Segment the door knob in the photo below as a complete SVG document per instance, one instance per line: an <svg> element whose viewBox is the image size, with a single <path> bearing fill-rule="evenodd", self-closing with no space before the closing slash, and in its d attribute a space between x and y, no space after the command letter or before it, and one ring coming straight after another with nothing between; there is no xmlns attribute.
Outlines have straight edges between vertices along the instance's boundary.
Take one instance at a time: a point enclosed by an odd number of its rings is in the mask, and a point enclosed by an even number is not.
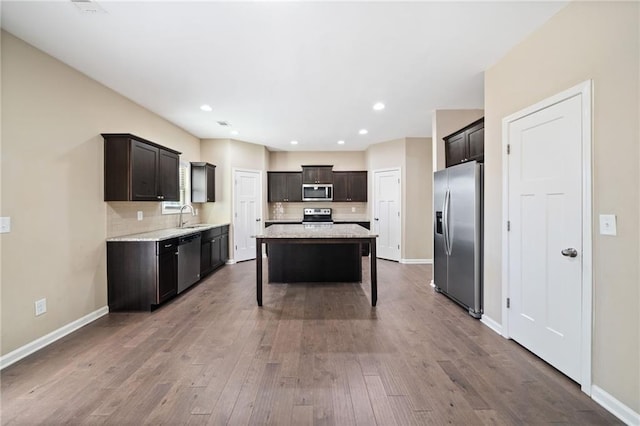
<svg viewBox="0 0 640 426"><path fill-rule="evenodd" d="M379 221L379 218L374 218L375 221Z"/></svg>
<svg viewBox="0 0 640 426"><path fill-rule="evenodd" d="M261 220L262 219L258 218L257 217L256 222L260 222Z"/></svg>
<svg viewBox="0 0 640 426"><path fill-rule="evenodd" d="M576 249L574 248L566 248L561 251L561 253L563 256L572 257L577 257L578 253Z"/></svg>

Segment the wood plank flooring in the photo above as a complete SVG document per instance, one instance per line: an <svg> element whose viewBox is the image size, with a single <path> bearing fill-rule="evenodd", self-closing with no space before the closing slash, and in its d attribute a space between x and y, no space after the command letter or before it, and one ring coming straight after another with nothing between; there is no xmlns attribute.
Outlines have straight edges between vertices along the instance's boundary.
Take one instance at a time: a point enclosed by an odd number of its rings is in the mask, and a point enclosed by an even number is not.
<svg viewBox="0 0 640 426"><path fill-rule="evenodd" d="M368 259L364 258L364 284L264 284L264 307L256 307L254 261L225 266L194 288L152 313L111 313L1 372L1 424L6 425L143 425L397 425L458 424L463 425L564 424L618 424L618 420L582 393L580 387L527 351L493 332L429 286L430 265L405 265L379 260L378 307L370 307Z"/></svg>

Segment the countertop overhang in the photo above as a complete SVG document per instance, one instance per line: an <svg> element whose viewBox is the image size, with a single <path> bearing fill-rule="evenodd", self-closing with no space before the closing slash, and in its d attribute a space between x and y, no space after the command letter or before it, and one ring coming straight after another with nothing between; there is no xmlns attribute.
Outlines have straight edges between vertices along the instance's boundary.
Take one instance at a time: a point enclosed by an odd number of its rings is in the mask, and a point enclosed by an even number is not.
<svg viewBox="0 0 640 426"><path fill-rule="evenodd" d="M158 241L185 236L192 234L200 233L200 232L215 228L230 225L227 223L223 223L221 224L204 224L192 225L192 227L178 228L171 228L158 230L142 233L133 234L115 237L107 238L106 242L115 242Z"/></svg>
<svg viewBox="0 0 640 426"><path fill-rule="evenodd" d="M272 225L264 229L262 234L252 236L253 238L262 239L358 239L367 238L369 239L379 237L376 233L354 224L335 224L291 225Z"/></svg>

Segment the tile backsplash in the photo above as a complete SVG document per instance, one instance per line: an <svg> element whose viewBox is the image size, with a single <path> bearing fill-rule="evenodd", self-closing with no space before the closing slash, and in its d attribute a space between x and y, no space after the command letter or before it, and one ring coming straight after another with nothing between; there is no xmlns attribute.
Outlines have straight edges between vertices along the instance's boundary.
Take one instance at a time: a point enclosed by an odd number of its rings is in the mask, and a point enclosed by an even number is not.
<svg viewBox="0 0 640 426"><path fill-rule="evenodd" d="M179 218L177 214L162 214L162 204L159 202L107 202L107 238L151 231L168 228L177 227ZM191 216L190 211L185 211L184 216L188 223L195 224L201 222L201 216ZM139 221L136 214L141 211L143 215L143 219ZM194 208L200 210L198 204L194 204Z"/></svg>
<svg viewBox="0 0 640 426"><path fill-rule="evenodd" d="M332 216L334 220L368 220L369 214L368 207L368 203L364 202L319 202L315 203L309 202L284 202L280 203L268 203L268 220L301 220L303 215L303 208L317 208L328 207L332 208Z"/></svg>

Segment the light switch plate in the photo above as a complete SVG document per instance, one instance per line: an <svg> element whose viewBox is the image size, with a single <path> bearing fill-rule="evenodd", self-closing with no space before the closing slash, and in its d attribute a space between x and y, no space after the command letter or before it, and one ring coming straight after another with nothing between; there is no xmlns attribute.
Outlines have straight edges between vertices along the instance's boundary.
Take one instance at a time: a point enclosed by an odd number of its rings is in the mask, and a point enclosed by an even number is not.
<svg viewBox="0 0 640 426"><path fill-rule="evenodd" d="M137 211L137 219L138 221L142 221L143 219L143 211Z"/></svg>
<svg viewBox="0 0 640 426"><path fill-rule="evenodd" d="M0 233L9 233L11 230L11 218L9 217L1 217L0 220Z"/></svg>
<svg viewBox="0 0 640 426"><path fill-rule="evenodd" d="M602 214L599 216L600 234L603 235L609 235L613 236L617 235L616 222L616 216L612 214Z"/></svg>

